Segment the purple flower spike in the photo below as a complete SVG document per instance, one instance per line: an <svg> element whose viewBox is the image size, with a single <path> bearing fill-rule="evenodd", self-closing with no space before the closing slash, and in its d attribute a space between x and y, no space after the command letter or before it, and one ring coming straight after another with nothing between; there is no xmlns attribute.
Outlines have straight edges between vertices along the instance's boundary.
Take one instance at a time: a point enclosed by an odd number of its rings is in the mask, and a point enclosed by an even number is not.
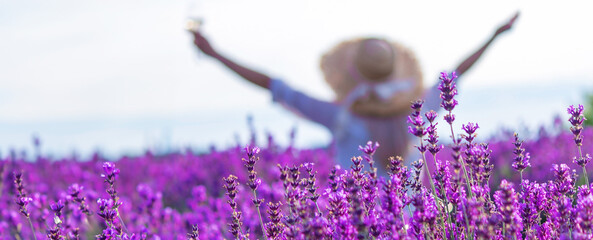
<svg viewBox="0 0 593 240"><path fill-rule="evenodd" d="M249 182L247 185L253 190L257 190L257 188L261 185L262 181L262 180L258 178L259 179L255 179L253 182Z"/></svg>
<svg viewBox="0 0 593 240"><path fill-rule="evenodd" d="M446 111L452 111L458 103L454 98L457 93L456 87L454 81L457 77L456 72L453 72L450 77L446 72L441 72L441 77L439 78L441 81L438 88L441 92L440 96L442 100L441 105Z"/></svg>
<svg viewBox="0 0 593 240"><path fill-rule="evenodd" d="M574 181L572 177L571 170L566 164L559 164L561 165L554 164L552 169L551 169L555 177L556 177L555 182L556 191L561 194L568 195L572 194L573 187L574 183Z"/></svg>
<svg viewBox="0 0 593 240"><path fill-rule="evenodd" d="M529 153L525 153L525 149L522 146L523 141L520 141L516 132L514 135L515 140L514 144L515 148L513 152L515 155L512 166L514 169L520 172L524 170L526 168L531 166L530 161L529 163L530 157Z"/></svg>
<svg viewBox="0 0 593 240"><path fill-rule="evenodd" d="M84 188L84 187L76 183L72 184L69 188L68 187L70 195L78 195Z"/></svg>
<svg viewBox="0 0 593 240"><path fill-rule="evenodd" d="M569 106L569 107L567 110L568 113L572 115L573 120L578 121L583 119L579 119L579 118L583 113L584 109L583 105L579 104L577 108L574 107L574 105ZM582 120L581 122L578 124L582 124ZM574 125L574 123L572 122L570 123Z"/></svg>
<svg viewBox="0 0 593 240"><path fill-rule="evenodd" d="M425 113L425 115L428 121L432 123L433 122L434 122L438 115L434 110L430 110L429 112Z"/></svg>
<svg viewBox="0 0 593 240"><path fill-rule="evenodd" d="M30 215L27 209L27 205L31 202L33 201L33 199L29 197L18 197L16 201L16 203L20 208L20 213L24 216L28 218Z"/></svg>
<svg viewBox="0 0 593 240"><path fill-rule="evenodd" d="M363 147L364 146L359 146L359 150L363 151L365 154L369 155L373 155L378 147L380 146L378 142L375 142L375 144L372 143L372 141L368 141L366 145Z"/></svg>
<svg viewBox="0 0 593 240"><path fill-rule="evenodd" d="M503 218L507 232L510 236L521 236L521 232L523 228L523 222L520 213L518 198L516 194L512 184L503 179L500 185L500 190L496 191L494 198L496 204Z"/></svg>
<svg viewBox="0 0 593 240"><path fill-rule="evenodd" d="M197 223L196 225L192 225L192 232L188 233L187 234L188 239L191 240L199 240L199 231Z"/></svg>
<svg viewBox="0 0 593 240"><path fill-rule="evenodd" d="M438 123L434 122L438 115L435 111L432 110L426 113L425 114L425 115L428 120L430 124L428 128L427 127L426 132L428 135L428 139L425 140L429 143L428 144L427 148L431 153L432 155L436 155L443 147L442 145L438 145L438 138L437 129L436 127Z"/></svg>
<svg viewBox="0 0 593 240"><path fill-rule="evenodd" d="M462 125L462 129L469 135L473 135L479 127L479 126L476 122L475 124L470 122L469 121L467 125Z"/></svg>
<svg viewBox="0 0 593 240"><path fill-rule="evenodd" d="M115 168L115 164L111 162L105 162L104 164L103 162L103 167L105 174L101 174L101 177L106 178L110 178L112 177L116 179L120 171L119 169Z"/></svg>
<svg viewBox="0 0 593 240"><path fill-rule="evenodd" d="M444 117L445 121L449 124L452 124L453 123L455 119L455 115L453 114L446 114Z"/></svg>
<svg viewBox="0 0 593 240"><path fill-rule="evenodd" d="M253 157L260 152L260 148L256 146L257 147L251 147L247 146L246 148L245 146L246 155L247 153L248 158L252 158Z"/></svg>
<svg viewBox="0 0 593 240"><path fill-rule="evenodd" d="M424 126L425 123L421 115L418 114L417 116L408 116L408 123L412 124L412 126L408 126L408 132L418 137L422 137L427 134L426 133ZM411 114L414 115L414 114L415 113Z"/></svg>
<svg viewBox="0 0 593 240"><path fill-rule="evenodd" d="M29 203L33 201L32 198L28 197L21 197L17 199L17 205L26 207L28 204Z"/></svg>
<svg viewBox="0 0 593 240"><path fill-rule="evenodd" d="M589 163L592 159L591 155L590 154L586 154L585 156L579 158L575 157L573 157L573 162L577 164L582 167L583 167Z"/></svg>
<svg viewBox="0 0 593 240"><path fill-rule="evenodd" d="M422 100L416 100L418 101L413 101L411 105L411 109L412 109L416 112L420 112L421 109L423 105L424 101Z"/></svg>
<svg viewBox="0 0 593 240"><path fill-rule="evenodd" d="M577 205L577 217L575 223L582 229L586 232L591 230L593 226L593 195L589 194L589 195L579 199Z"/></svg>
<svg viewBox="0 0 593 240"><path fill-rule="evenodd" d="M414 116L408 116L408 123L409 123L415 126L423 126L425 123L422 117L420 116L412 117Z"/></svg>
<svg viewBox="0 0 593 240"><path fill-rule="evenodd" d="M581 134L583 130L583 126L582 125L584 121L586 119L583 114L584 108L582 105L578 105L576 109L572 104L567 110L570 115L571 115L569 119L568 120L571 124L572 126L570 128L571 132L573 133L574 137L575 144L579 147L583 146L582 145L583 136Z"/></svg>
<svg viewBox="0 0 593 240"><path fill-rule="evenodd" d="M50 206L51 210L55 213L56 216L61 216L61 212L62 210L65 206L62 200L60 200L54 204L51 204Z"/></svg>

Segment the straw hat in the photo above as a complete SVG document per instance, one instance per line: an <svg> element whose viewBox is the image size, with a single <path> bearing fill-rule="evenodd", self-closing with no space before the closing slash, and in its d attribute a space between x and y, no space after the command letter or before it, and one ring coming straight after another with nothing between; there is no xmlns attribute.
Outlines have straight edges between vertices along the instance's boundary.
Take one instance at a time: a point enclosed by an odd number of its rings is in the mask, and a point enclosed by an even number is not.
<svg viewBox="0 0 593 240"><path fill-rule="evenodd" d="M326 81L335 92L337 102L342 102L352 93L354 89L362 83L372 84L389 81L409 81L410 88L404 91L395 93L387 99L369 98L362 99L353 103L351 109L356 113L367 116L389 117L409 112L410 102L416 100L421 97L423 88L422 83L422 74L418 61L411 50L397 43L375 38L358 38L342 42L321 57L320 66Z"/></svg>

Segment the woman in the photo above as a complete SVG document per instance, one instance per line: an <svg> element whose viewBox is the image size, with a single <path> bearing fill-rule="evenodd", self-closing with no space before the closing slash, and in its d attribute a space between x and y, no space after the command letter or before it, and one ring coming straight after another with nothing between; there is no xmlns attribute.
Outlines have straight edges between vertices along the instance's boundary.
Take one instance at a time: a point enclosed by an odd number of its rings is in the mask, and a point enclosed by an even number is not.
<svg viewBox="0 0 593 240"><path fill-rule="evenodd" d="M280 103L287 108L308 119L324 126L332 132L336 151L335 161L344 167L351 166L351 157L360 155L358 147L370 140L379 142L382 146L376 150L374 157L377 162L379 173L384 173L390 156L407 156L413 136L407 133L406 119L409 112L410 101L422 98L426 100L424 109L438 110L440 101L437 85L424 90L422 86L422 74L413 53L402 45L377 38L362 38L346 41L336 46L322 57L321 66L325 79L336 94L336 100L332 102L320 101L293 89L282 81L245 67L217 52L200 32L193 32L195 38L194 43L201 51L219 61L243 78L263 88L270 90L274 101ZM500 34L511 28L519 13L497 29L491 38L478 50L460 64L455 70L460 77L481 57L483 53Z"/></svg>

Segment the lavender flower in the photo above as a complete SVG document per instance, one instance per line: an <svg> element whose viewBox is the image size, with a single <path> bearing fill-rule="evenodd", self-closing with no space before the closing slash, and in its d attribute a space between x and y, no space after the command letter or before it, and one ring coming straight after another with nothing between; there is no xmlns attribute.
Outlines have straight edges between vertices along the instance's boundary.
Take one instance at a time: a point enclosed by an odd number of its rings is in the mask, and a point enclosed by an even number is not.
<svg viewBox="0 0 593 240"><path fill-rule="evenodd" d="M306 180L307 184L306 189L309 193L310 195L309 199L311 199L317 206L317 201L320 196L320 195L316 193L316 192L318 188L315 183L316 183L316 172L313 172L313 168L314 164L312 163L305 163L304 166L306 170L308 177Z"/></svg>
<svg viewBox="0 0 593 240"><path fill-rule="evenodd" d="M436 130L437 123L435 121L438 115L435 111L432 110L426 113L425 114L425 115L430 124L426 131L428 135L428 139L425 140L428 142L428 150L436 159L436 155L442 148L443 150L443 145L438 145L438 137Z"/></svg>
<svg viewBox="0 0 593 240"><path fill-rule="evenodd" d="M411 108L414 109L414 113L413 111L409 117L408 115L408 121L412 126L408 126L408 132L416 136L421 138L426 134L426 130L424 129L424 125L425 123L420 113L424 100L419 100L412 103Z"/></svg>
<svg viewBox="0 0 593 240"><path fill-rule="evenodd" d="M584 108L581 104L576 109L572 104L567 110L571 116L568 120L572 125L570 129L574 136L574 141L577 146L578 154L577 156L573 158L573 162L577 164L582 167L583 171L583 175L587 186L589 185L588 176L585 167L587 163L591 161L591 157L588 153L583 157L582 148L583 135L582 137L583 126L582 125L585 119L586 120L583 114Z"/></svg>
<svg viewBox="0 0 593 240"><path fill-rule="evenodd" d="M409 130L407 131L417 137L423 137L425 134L426 136L426 131L423 125L425 124L424 120L423 120L422 116L410 117L412 116L408 117L408 122L413 125L408 127Z"/></svg>
<svg viewBox="0 0 593 240"><path fill-rule="evenodd" d="M426 224L428 228L422 231L417 229L415 231L416 236L424 235L432 236L429 238L434 238L434 236L439 236L439 234L435 232L436 225L436 221L438 213L437 207L434 198L423 188L421 192L415 195L412 201L413 204L416 209L414 213L412 221L417 228L422 225Z"/></svg>
<svg viewBox="0 0 593 240"><path fill-rule="evenodd" d="M60 217L62 214L62 210L64 207L65 206L62 200L59 200L59 201L55 203L50 205L51 210L52 210L57 217Z"/></svg>
<svg viewBox="0 0 593 240"><path fill-rule="evenodd" d="M17 193L17 197L26 197L26 193L24 189L23 180L23 176L22 172L16 172L12 175L14 175L14 182L16 189Z"/></svg>
<svg viewBox="0 0 593 240"><path fill-rule="evenodd" d="M556 189L559 194L566 195L570 195L573 193L574 181L571 175L571 169L565 164L559 164L561 165L554 164L552 169L551 169L555 177L555 181L554 181Z"/></svg>
<svg viewBox="0 0 593 240"><path fill-rule="evenodd" d="M575 221L575 225L580 233L585 234L591 234L593 229L593 194L588 194L578 199L576 210L577 214L577 217Z"/></svg>
<svg viewBox="0 0 593 240"><path fill-rule="evenodd" d="M16 203L19 207L19 211L22 215L26 217L28 221L35 240L37 239L35 233L35 229L32 222L30 217L30 213L27 207L29 203L33 201L32 197L27 197L24 187L23 181L23 177L22 172L15 172L14 175L14 181L17 192L16 201L15 200Z"/></svg>
<svg viewBox="0 0 593 240"><path fill-rule="evenodd" d="M84 188L84 187L75 183L69 187L69 195L72 199L73 201L78 203L79 204L79 208L78 209L83 213L87 215L91 214L89 207L86 203L86 197L83 197L81 192Z"/></svg>
<svg viewBox="0 0 593 240"><path fill-rule="evenodd" d="M512 184L503 179L500 185L500 189L495 193L494 198L499 211L503 218L503 222L505 223L505 228L503 229L507 232L508 236L512 236L516 238L521 238L521 232L523 229L523 222L520 215L518 199Z"/></svg>
<svg viewBox="0 0 593 240"><path fill-rule="evenodd" d="M532 227L538 223L538 219L540 215L547 203L546 194L544 187L537 183L533 182L529 182L529 180L524 180L522 183L523 192L520 196L522 200L520 204L521 208L521 217L523 221L524 228L529 232Z"/></svg>
<svg viewBox="0 0 593 240"><path fill-rule="evenodd" d="M226 190L226 194L229 198L228 203L232 210L232 222L228 224L230 227L229 232L237 239L243 238L243 234L241 228L242 224L241 217L242 213L237 210L237 204L235 200L237 196L238 192L238 186L237 177L233 175L229 175L228 177L223 179L225 183L224 187Z"/></svg>
<svg viewBox="0 0 593 240"><path fill-rule="evenodd" d="M413 178L411 186L415 193L420 192L422 184L420 178L422 169L424 165L424 163L420 158L419 160L412 162L412 165L414 173L414 178Z"/></svg>
<svg viewBox="0 0 593 240"><path fill-rule="evenodd" d="M271 239L280 239L280 238L283 234L285 230L285 225L280 221L283 217L280 207L283 204L279 203L281 202L275 203L268 202L268 208L267 212L269 215L270 220L271 221L266 224L267 233L267 237Z"/></svg>
<svg viewBox="0 0 593 240"><path fill-rule="evenodd" d="M446 148L440 146L436 128L437 112L430 111L421 115L422 101L412 104L411 132L422 136L421 152L430 151L437 167L432 171L435 188L431 193L419 176L428 163L425 157L413 163L409 170L402 157L390 157L387 170L388 178L376 175L372 158L379 145L372 142L360 147L364 155L353 159L351 167L334 165L331 151L323 149L288 149L273 143L264 149L235 147L224 150L211 149L210 153L195 154L190 150L160 155L150 153L108 161L98 153L85 162L72 157L61 160L40 155L34 163L25 159L25 154L14 153L0 162L0 238L32 239L38 235L51 239L78 239L96 235L96 239L196 239L201 235L202 239L501 239L593 239L593 201L590 185L577 186L578 175L567 164L571 159L582 168L589 168L590 155L584 154L574 157L574 132L541 129L534 140L521 141L516 137L512 146L507 139L493 138L484 143L474 143L479 124L471 123L462 125L463 138L453 138L453 144ZM513 166L519 171L529 166L529 157L539 161L522 173L521 191L516 191L509 182L500 180L509 168L493 168L493 164L500 166ZM582 143L593 140L593 129L584 127L578 131ZM252 201L257 205L267 201L266 213L259 222ZM124 229L118 210L126 212L128 231ZM6 172L16 170L14 185L2 186L13 177ZM223 179L227 197L220 195L221 175L229 176ZM463 187L463 172L466 163L468 188ZM87 203L95 203L96 214L91 214ZM581 144L578 151L593 150L586 144ZM493 196L489 188L498 186L499 190ZM239 186L238 179L246 179L244 187ZM576 116L580 115L579 108L572 108ZM27 173L27 185L21 172ZM364 169L364 159L371 167ZM44 228L44 232L36 232L35 228ZM247 171L239 171L247 163ZM108 195L101 194L107 186ZM266 227L261 232L258 225Z"/></svg>
<svg viewBox="0 0 593 240"><path fill-rule="evenodd" d="M115 204L116 209L119 205L118 201L117 192L114 186L115 182L115 181L118 177L120 170L116 168L115 169L115 164L110 162L106 162L104 163L103 164L103 168L105 173L100 175L105 179L106 184L107 182L108 184L108 189L106 190Z"/></svg>
<svg viewBox="0 0 593 240"><path fill-rule="evenodd" d="M265 225L264 225L262 217L260 211L260 207L264 200L259 198L258 198L256 190L261 183L261 179L257 179L257 173L255 170L255 165L258 160L259 162L259 157L255 156L257 154L261 151L258 147L247 147L245 148L248 158L241 160L245 162L245 167L247 168L248 174L248 182L247 184L251 189L254 195L253 202L256 208L258 216L259 216L260 224L263 235L266 235Z"/></svg>
<svg viewBox="0 0 593 240"><path fill-rule="evenodd" d="M374 183L376 183L377 173L377 169L376 167L375 169L373 156L378 147L380 146L378 142L373 143L372 141L368 141L366 145L364 146L365 147L359 146L359 150L361 150L364 154L365 152L364 158L369 164L370 169L371 169L369 173Z"/></svg>
<svg viewBox="0 0 593 240"><path fill-rule="evenodd" d="M199 240L199 234L198 225L193 225L192 228L192 232L191 232L187 234L188 240Z"/></svg>
<svg viewBox="0 0 593 240"><path fill-rule="evenodd" d="M375 153L376 149L380 146L378 142L373 143L372 141L368 141L366 145L363 147L364 146L359 146L359 150L363 151L366 154L370 156L371 156Z"/></svg>
<svg viewBox="0 0 593 240"><path fill-rule="evenodd" d="M442 100L441 105L448 113L444 117L446 121L450 124L455 120L455 116L451 112L459 102L453 98L457 93L454 80L457 78L456 72L452 72L450 76L445 72L441 72L440 78L441 82L438 88L441 92L440 96Z"/></svg>
<svg viewBox="0 0 593 240"><path fill-rule="evenodd" d="M16 201L16 203L20 208L19 212L24 216L27 218L31 217L30 216L30 214L27 208L28 204L33 201L33 199L29 197L18 197Z"/></svg>
<svg viewBox="0 0 593 240"><path fill-rule="evenodd" d="M522 173L522 172L526 167L530 167L531 165L529 161L530 159L529 153L525 153L525 149L523 148L522 147L523 141L519 141L518 135L516 132L514 135L515 140L514 144L515 148L513 152L515 155L512 166L514 169Z"/></svg>
<svg viewBox="0 0 593 240"><path fill-rule="evenodd" d="M574 212L571 199L567 196L561 195L554 201L550 210L550 215L553 222L559 233L563 233L568 231L572 228L573 222L572 214Z"/></svg>
<svg viewBox="0 0 593 240"><path fill-rule="evenodd" d="M473 142L473 141L477 135L476 132L479 127L480 126L476 123L472 123L470 122L466 125L462 124L462 128L465 132L468 135L464 135L464 139L469 143Z"/></svg>
<svg viewBox="0 0 593 240"><path fill-rule="evenodd" d="M582 147L582 141L583 139L581 135L583 129L582 125L585 119L584 115L583 114L584 109L583 105L579 105L576 109L572 104L567 110L570 115L571 115L569 119L568 120L571 124L572 125L570 129L574 135L574 139L575 143L578 147Z"/></svg>
<svg viewBox="0 0 593 240"><path fill-rule="evenodd" d="M584 168L592 159L591 155L587 153L585 156L577 158L578 157L575 157L573 158L573 162L580 166Z"/></svg>
<svg viewBox="0 0 593 240"><path fill-rule="evenodd" d="M105 199L99 198L97 201L99 211L97 214L102 218L109 224L114 224L114 221L117 216L117 212L113 209L114 205L114 202L110 199Z"/></svg>
<svg viewBox="0 0 593 240"><path fill-rule="evenodd" d="M62 235L61 237L61 233L60 228L56 227L55 227L46 231L46 235L48 239L53 240L60 240L64 239Z"/></svg>

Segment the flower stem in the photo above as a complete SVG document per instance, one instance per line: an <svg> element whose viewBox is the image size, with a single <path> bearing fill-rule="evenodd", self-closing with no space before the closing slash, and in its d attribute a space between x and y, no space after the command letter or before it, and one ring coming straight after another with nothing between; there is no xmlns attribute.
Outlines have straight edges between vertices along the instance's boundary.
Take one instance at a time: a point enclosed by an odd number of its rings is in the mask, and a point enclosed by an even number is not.
<svg viewBox="0 0 593 240"><path fill-rule="evenodd" d="M585 178L585 182L587 186L588 189L591 190L588 179L588 176L586 170L585 165L583 165L583 175L584 173L583 177ZM579 158L583 159L582 152L581 146L576 146L578 147L579 157Z"/></svg>
<svg viewBox="0 0 593 240"><path fill-rule="evenodd" d="M465 166L465 162L461 156L460 157L460 161L462 165L463 173L464 171L464 176L466 181L468 192L470 197L472 197L471 185L473 185L473 183L469 177ZM452 140L453 138L453 142L454 144L458 144L458 143L455 137L452 124L448 124L450 125L451 135ZM451 114L451 110L449 113Z"/></svg>
<svg viewBox="0 0 593 240"><path fill-rule="evenodd" d="M261 214L259 206L259 204L257 204L256 207L259 218L260 223L262 231L262 232L264 239L265 239L267 235L265 229L265 228ZM256 192L257 191L253 190L254 197L254 201L258 201Z"/></svg>
<svg viewBox="0 0 593 240"><path fill-rule="evenodd" d="M32 233L33 236L35 240L37 240L34 227L30 218L31 217L27 217L27 219L29 223Z"/></svg>
<svg viewBox="0 0 593 240"><path fill-rule="evenodd" d="M521 177L520 181L521 179L520 183L522 192L524 192L523 181L523 173L522 175L523 170L521 170L520 173L520 179Z"/></svg>
<svg viewBox="0 0 593 240"><path fill-rule="evenodd" d="M583 176L585 180L585 183L590 190L589 180L588 182L588 176L586 171L586 167L584 165L583 167Z"/></svg>
<svg viewBox="0 0 593 240"><path fill-rule="evenodd" d="M121 219L121 214L120 214L118 209L116 209L116 212L118 217L123 229L127 234L128 232L128 231L122 218Z"/></svg>
<svg viewBox="0 0 593 240"><path fill-rule="evenodd" d="M429 179L430 184L432 189L432 193L435 201L436 208L439 209L438 203L438 199L439 199L437 195L435 186L428 168L426 158L425 152L422 152L422 157L424 161L424 167ZM444 220L441 219L441 224L443 228L443 239L446 239L445 226ZM423 147L423 143L421 141L421 148ZM435 164L436 166L436 161Z"/></svg>

